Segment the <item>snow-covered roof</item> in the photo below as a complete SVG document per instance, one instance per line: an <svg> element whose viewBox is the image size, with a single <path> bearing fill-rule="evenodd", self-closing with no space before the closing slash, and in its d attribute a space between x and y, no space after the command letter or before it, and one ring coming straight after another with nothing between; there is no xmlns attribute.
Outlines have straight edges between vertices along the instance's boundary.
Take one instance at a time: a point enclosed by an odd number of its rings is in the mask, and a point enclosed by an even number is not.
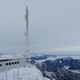
<svg viewBox="0 0 80 80"><path fill-rule="evenodd" d="M17 80L19 78L21 80L50 80L50 79L43 77L42 73L36 68L34 66L23 68L15 69L7 71L7 76L8 80ZM1 72L0 75L0 80L6 80L6 76L5 78L6 75L6 72ZM17 75L18 75L18 76L17 77Z"/></svg>
<svg viewBox="0 0 80 80"><path fill-rule="evenodd" d="M21 55L0 55L0 60L5 59L12 59L19 58L23 58L23 56Z"/></svg>

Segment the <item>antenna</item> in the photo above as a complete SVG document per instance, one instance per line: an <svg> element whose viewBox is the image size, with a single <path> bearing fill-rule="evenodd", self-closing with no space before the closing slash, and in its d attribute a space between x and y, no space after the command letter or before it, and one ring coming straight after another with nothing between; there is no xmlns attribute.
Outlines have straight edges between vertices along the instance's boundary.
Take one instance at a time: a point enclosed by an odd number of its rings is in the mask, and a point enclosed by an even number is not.
<svg viewBox="0 0 80 80"><path fill-rule="evenodd" d="M30 52L29 54L30 51L29 46L30 48L29 41L29 31L28 22L29 16L28 11L28 7L26 5L26 13L25 17L26 23L26 33L25 31L26 39L26 56L25 54L26 58L28 56L29 60L30 58ZM27 54L28 54L28 55L27 55Z"/></svg>

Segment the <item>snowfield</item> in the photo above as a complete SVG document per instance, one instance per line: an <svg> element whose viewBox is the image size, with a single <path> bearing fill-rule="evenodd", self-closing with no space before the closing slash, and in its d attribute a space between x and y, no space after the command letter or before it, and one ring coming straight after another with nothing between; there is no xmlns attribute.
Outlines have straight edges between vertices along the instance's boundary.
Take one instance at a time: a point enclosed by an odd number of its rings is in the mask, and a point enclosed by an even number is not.
<svg viewBox="0 0 80 80"><path fill-rule="evenodd" d="M43 77L41 72L34 66L30 66L29 68L28 66L24 68L13 69L6 72L6 71L4 72L0 72L0 80L46 80L50 80L50 79ZM7 72L7 77L6 75ZM6 79L6 78L7 78L8 79Z"/></svg>

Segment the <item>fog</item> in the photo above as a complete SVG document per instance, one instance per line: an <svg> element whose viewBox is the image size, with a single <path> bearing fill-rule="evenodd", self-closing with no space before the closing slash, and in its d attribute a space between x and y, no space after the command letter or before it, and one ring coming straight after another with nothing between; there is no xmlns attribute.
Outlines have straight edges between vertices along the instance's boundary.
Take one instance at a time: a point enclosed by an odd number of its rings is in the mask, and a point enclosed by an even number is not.
<svg viewBox="0 0 80 80"><path fill-rule="evenodd" d="M6 54L6 51L10 53L23 53L25 50L25 38L24 33L26 28L25 23L25 18L24 20L26 6L27 4L29 11L29 28L30 44L30 48L31 52L35 52L52 51L80 51L80 36L79 38L80 32L80 4L80 0L45 0L6 0L1 0L0 3L0 52L5 52Z"/></svg>

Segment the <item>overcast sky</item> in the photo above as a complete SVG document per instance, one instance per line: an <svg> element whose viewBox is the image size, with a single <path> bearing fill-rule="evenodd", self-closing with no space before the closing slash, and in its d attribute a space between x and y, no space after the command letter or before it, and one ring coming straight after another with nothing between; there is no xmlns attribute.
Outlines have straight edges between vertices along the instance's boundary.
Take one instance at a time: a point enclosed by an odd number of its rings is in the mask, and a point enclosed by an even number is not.
<svg viewBox="0 0 80 80"><path fill-rule="evenodd" d="M25 20L24 18L26 5L28 5L29 11L29 31L30 39L31 51L37 51L35 52L44 51L76 51L80 51L80 0L0 0L0 47L1 47L0 51L6 51L6 50L10 52L10 51L14 51L15 52L21 50L22 52L25 50L23 50L25 46L25 39L24 35L25 29Z"/></svg>

